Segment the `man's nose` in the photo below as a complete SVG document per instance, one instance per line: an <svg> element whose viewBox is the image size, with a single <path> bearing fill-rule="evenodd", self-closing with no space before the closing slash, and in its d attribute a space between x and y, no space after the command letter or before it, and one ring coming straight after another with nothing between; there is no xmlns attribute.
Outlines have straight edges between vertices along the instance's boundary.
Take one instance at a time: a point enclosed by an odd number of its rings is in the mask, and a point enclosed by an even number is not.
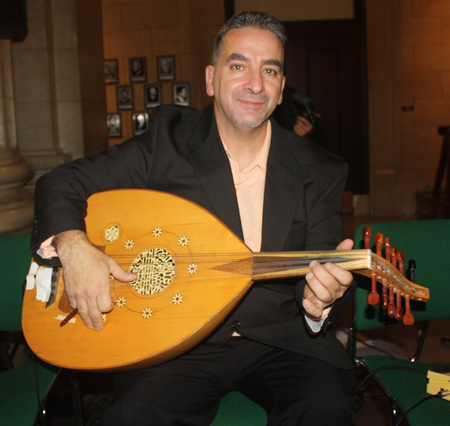
<svg viewBox="0 0 450 426"><path fill-rule="evenodd" d="M258 70L252 70L248 75L248 80L245 86L245 89L249 90L253 93L255 94L260 93L264 91L264 85L263 76L262 76L260 71Z"/></svg>

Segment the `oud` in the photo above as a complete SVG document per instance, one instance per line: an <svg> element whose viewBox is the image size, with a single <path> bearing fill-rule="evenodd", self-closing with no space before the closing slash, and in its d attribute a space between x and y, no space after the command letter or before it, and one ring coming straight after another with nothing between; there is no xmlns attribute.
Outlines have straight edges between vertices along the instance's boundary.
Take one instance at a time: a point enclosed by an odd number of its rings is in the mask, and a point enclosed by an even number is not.
<svg viewBox="0 0 450 426"><path fill-rule="evenodd" d="M37 300L35 287L25 290L22 320L24 334L31 349L44 361L65 368L109 372L149 367L169 360L187 351L199 343L221 323L251 287L254 281L306 275L310 270L308 265L313 260L335 263L345 269L370 277L398 296L410 300L428 301L430 291L411 282L391 263L369 250L262 253L254 253L214 215L194 203L174 195L153 190L127 189L97 193L89 198L86 225L88 239L97 247L116 260L123 269L137 274L137 279L130 283L122 283L111 278L111 294L116 307L104 316L105 326L99 333L85 327L78 314L68 318L72 311L64 291L64 270L55 275L50 299L46 302Z"/></svg>

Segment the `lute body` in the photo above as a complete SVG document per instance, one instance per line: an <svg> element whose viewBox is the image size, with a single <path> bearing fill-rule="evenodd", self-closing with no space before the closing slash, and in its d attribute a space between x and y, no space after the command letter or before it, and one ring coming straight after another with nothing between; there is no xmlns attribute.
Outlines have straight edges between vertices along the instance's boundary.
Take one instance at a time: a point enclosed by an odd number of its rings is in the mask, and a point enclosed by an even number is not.
<svg viewBox="0 0 450 426"><path fill-rule="evenodd" d="M96 332L86 328L78 314L61 328L61 323L71 312L64 290L63 271L52 287L51 299L47 303L36 300L36 288L25 291L22 323L26 339L32 350L44 361L64 368L107 372L147 367L167 361L185 352L200 342L220 324L250 288L253 281L307 275L311 260L328 261L338 264L346 269L370 276L372 270L377 270L377 281L387 280L413 299L425 301L429 299L428 289L412 284L380 257L367 250L312 252L253 253L243 242L210 212L184 199L158 190L110 190L89 197L86 221L87 234L91 242L118 262L121 267L138 275L138 279L132 283L121 283L111 278L111 293L116 305L112 312L105 316L106 323L102 332Z"/></svg>

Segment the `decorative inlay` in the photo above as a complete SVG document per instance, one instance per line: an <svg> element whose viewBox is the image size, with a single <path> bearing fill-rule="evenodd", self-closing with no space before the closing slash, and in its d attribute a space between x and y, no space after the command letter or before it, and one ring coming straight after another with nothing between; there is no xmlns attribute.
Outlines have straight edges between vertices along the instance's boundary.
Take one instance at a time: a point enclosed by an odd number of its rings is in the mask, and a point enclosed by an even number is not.
<svg viewBox="0 0 450 426"><path fill-rule="evenodd" d="M116 226L112 226L106 229L104 237L106 241L111 242L112 242L118 239L120 235L120 229Z"/></svg>
<svg viewBox="0 0 450 426"><path fill-rule="evenodd" d="M134 241L132 240L127 240L125 243L125 249L130 250L132 247L133 249L134 243Z"/></svg>
<svg viewBox="0 0 450 426"><path fill-rule="evenodd" d="M124 307L126 303L126 298L124 297L119 297L117 301L116 300L116 305L120 308Z"/></svg>
<svg viewBox="0 0 450 426"><path fill-rule="evenodd" d="M191 275L196 273L198 269L198 266L195 264L190 264L187 269L189 274L191 274Z"/></svg>
<svg viewBox="0 0 450 426"><path fill-rule="evenodd" d="M159 248L155 248L144 251L134 261L129 272L137 274L137 279L130 283L134 290L143 295L152 295L163 291L171 282L175 274L175 262L170 253L165 250Z"/></svg>
<svg viewBox="0 0 450 426"><path fill-rule="evenodd" d="M188 244L189 240L190 239L186 236L183 236L179 238L179 245L182 246L186 246Z"/></svg>
<svg viewBox="0 0 450 426"><path fill-rule="evenodd" d="M158 237L162 235L162 229L160 227L156 227L153 231L153 235L154 237Z"/></svg>
<svg viewBox="0 0 450 426"><path fill-rule="evenodd" d="M174 295L172 300L174 304L178 305L179 304L183 301L183 296L180 294L176 294Z"/></svg>
<svg viewBox="0 0 450 426"><path fill-rule="evenodd" d="M143 318L147 319L151 317L152 315L152 310L149 308L145 308L142 312L142 314Z"/></svg>

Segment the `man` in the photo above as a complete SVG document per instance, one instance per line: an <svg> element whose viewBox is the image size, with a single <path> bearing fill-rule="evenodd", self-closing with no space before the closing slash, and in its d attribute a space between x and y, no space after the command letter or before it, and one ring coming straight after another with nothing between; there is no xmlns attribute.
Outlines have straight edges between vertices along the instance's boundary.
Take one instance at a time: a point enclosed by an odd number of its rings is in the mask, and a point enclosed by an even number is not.
<svg viewBox="0 0 450 426"><path fill-rule="evenodd" d="M245 12L232 18L217 35L211 66L206 67L206 90L214 99L214 105L202 111L175 106L162 107L152 113L148 132L101 154L61 166L39 181L36 199L36 230L31 247L45 257L51 257L51 238L64 270L65 286L72 308L77 308L86 326L102 331L101 312L111 311L109 273L121 281L132 281L135 276L122 270L113 260L92 246L83 232L86 198L95 192L113 188L149 188L173 193L196 202L216 215L255 251L351 249L353 241L340 242L340 196L345 183L346 167L343 161L278 126L270 117L277 104L281 102L284 84L283 67L283 28L272 16L258 12ZM152 368L116 375L114 403L104 414L104 425L207 425L213 420L221 397L236 388L268 410L268 425L350 425L353 406L354 381L352 367L344 349L328 326L343 310L350 296L352 274L334 265L311 262L312 272L304 278L255 284L238 306L215 332L194 349L176 359ZM57 258L46 261L56 265Z"/></svg>
<svg viewBox="0 0 450 426"><path fill-rule="evenodd" d="M302 93L297 89L286 85L284 89L282 103L278 105L273 114L278 124L285 128L294 132L300 136L304 137L313 142L326 149L327 145L327 139L324 131L319 122L320 117L315 111L311 99Z"/></svg>

